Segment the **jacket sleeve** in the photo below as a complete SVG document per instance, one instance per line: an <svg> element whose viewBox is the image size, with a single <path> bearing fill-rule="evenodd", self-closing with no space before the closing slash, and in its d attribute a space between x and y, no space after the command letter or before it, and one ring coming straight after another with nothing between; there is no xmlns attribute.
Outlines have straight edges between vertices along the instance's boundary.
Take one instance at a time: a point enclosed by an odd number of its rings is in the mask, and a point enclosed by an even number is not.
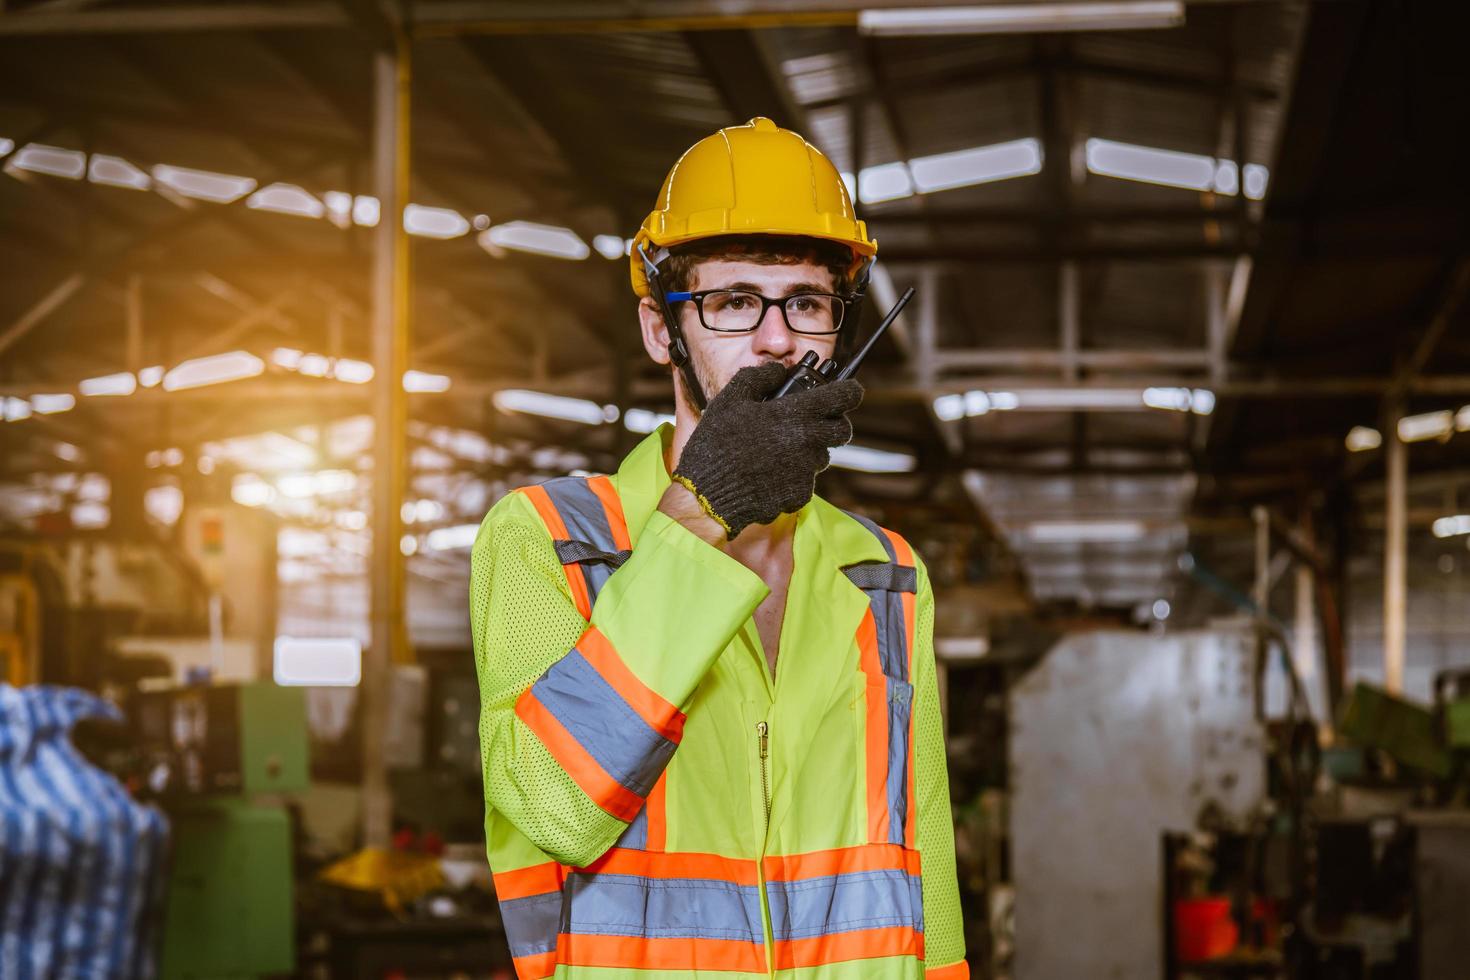
<svg viewBox="0 0 1470 980"><path fill-rule="evenodd" d="M607 850L635 816L681 740L684 706L707 670L769 591L757 575L657 511L645 525L631 556L601 589L588 624L578 613L548 532L523 494L512 493L494 507L484 520L471 557L471 621L481 702L480 737L486 806L503 816L537 847L564 865L586 866Z"/></svg>
<svg viewBox="0 0 1470 980"><path fill-rule="evenodd" d="M966 962L962 919L957 882L953 822L933 644L934 596L921 561L914 640L916 760L915 770L916 842L921 854L926 980L966 980L970 973Z"/></svg>

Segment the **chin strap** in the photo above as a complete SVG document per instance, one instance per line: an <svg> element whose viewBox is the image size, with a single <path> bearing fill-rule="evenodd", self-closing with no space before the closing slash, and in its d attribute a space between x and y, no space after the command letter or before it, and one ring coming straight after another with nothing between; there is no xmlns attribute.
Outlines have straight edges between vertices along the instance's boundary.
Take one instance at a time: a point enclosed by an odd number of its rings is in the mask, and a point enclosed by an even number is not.
<svg viewBox="0 0 1470 980"><path fill-rule="evenodd" d="M876 257L868 257L848 298L848 314L845 318L844 329L839 335L839 348L837 352L837 359L844 364L851 353L857 332L860 327L861 316L871 278L871 272L876 261Z"/></svg>
<svg viewBox="0 0 1470 980"><path fill-rule="evenodd" d="M666 251L651 257L641 243L637 248L645 269L651 297L657 305L666 325L670 339L668 351L671 363L681 372L686 388L698 409L701 413L707 405L707 399L693 366L689 350L680 326L668 302L655 258L660 260L667 257Z"/></svg>

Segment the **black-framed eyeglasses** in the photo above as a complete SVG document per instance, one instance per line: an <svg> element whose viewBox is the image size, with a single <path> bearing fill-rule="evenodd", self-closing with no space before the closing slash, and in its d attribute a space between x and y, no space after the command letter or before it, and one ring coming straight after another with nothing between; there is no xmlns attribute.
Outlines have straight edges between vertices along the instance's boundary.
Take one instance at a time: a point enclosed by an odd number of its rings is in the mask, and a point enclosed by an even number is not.
<svg viewBox="0 0 1470 980"><path fill-rule="evenodd" d="M840 331L847 310L848 300L836 294L804 291L781 297L772 298L749 290L727 289L713 289L694 292L668 292L665 298L670 302L694 302L701 325L712 331L727 333L746 333L755 331L771 306L778 306L789 329L794 333L808 335L830 335Z"/></svg>

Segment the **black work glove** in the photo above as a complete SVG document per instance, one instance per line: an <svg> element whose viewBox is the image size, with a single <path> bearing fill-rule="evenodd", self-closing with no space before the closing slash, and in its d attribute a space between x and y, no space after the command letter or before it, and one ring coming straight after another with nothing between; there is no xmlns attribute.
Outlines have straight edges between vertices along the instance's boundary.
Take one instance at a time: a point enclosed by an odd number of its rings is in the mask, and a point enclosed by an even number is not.
<svg viewBox="0 0 1470 980"><path fill-rule="evenodd" d="M763 401L783 383L787 370L777 362L740 369L708 406L682 454L672 477L696 494L704 511L722 525L732 540L749 524L766 524L807 504L814 492L816 474L829 465L829 447L844 445L852 438L852 427L845 415L859 405L864 390L856 380L848 379L793 393L772 401Z"/></svg>

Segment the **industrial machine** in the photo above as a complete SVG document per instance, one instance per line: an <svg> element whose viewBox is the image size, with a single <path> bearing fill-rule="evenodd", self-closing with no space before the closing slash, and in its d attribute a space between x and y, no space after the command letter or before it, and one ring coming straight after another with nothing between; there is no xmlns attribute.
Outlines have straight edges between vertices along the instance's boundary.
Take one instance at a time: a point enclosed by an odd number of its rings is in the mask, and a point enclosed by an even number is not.
<svg viewBox="0 0 1470 980"><path fill-rule="evenodd" d="M134 773L170 816L174 829L174 852L169 881L161 959L164 978L251 977L291 971L295 964L295 919L291 820L283 801L286 795L307 790L309 768L305 691L264 682L146 691L134 696L128 710L133 729Z"/></svg>

